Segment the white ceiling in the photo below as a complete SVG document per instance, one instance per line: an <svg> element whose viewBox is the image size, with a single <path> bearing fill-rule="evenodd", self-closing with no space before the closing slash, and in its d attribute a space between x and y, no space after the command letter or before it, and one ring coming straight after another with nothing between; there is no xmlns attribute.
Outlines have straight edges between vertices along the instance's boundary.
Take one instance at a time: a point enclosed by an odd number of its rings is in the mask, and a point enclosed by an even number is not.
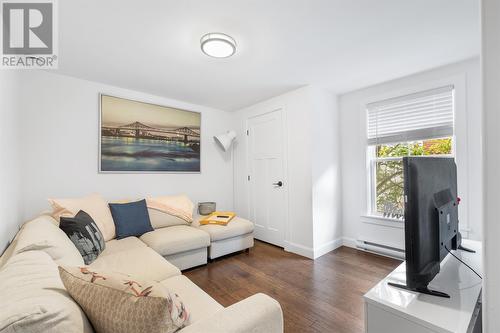
<svg viewBox="0 0 500 333"><path fill-rule="evenodd" d="M59 72L64 74L226 110L235 110L304 85L317 84L338 94L478 55L480 48L479 15L479 0L209 0L70 0L59 1ZM238 44L237 54L229 59L211 59L200 51L199 38L207 32L224 32L235 38Z"/></svg>

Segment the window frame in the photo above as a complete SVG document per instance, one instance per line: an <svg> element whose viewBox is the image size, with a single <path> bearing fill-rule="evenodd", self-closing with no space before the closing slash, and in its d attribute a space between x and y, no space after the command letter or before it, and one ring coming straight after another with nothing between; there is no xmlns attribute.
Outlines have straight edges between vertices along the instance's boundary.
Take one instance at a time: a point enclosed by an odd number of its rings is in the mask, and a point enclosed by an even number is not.
<svg viewBox="0 0 500 333"><path fill-rule="evenodd" d="M462 74L451 76L400 89L395 89L386 93L370 96L364 99L360 104L360 108L363 113L362 117L365 136L364 152L365 156L365 209L363 214L361 214L361 221L365 223L398 228L404 228L404 218L398 219L376 214L376 197L375 162L372 161L375 154L375 150L376 144L368 144L368 109L369 105L381 101L396 98L407 95L417 94L424 91L435 89L449 85L453 85L454 121L453 134L445 137L452 137L452 154L447 156L453 156L456 161L462 159L467 159L467 139L466 114L467 102L466 97L467 91L466 80L466 76ZM467 224L462 223L461 230L468 231L468 205L462 205L461 209L465 212ZM468 174L468 165L461 166L463 174ZM468 183L465 189L461 194L468 197ZM460 138L457 140L457 133L460 133ZM372 149L372 156L370 153L370 146ZM460 181L460 169L459 171L459 183Z"/></svg>
<svg viewBox="0 0 500 333"><path fill-rule="evenodd" d="M470 230L471 219L477 219L477 215L471 204L471 187L469 183L469 177L476 177L474 168L470 168L469 164L473 155L469 151L470 132L475 130L468 126L468 108L475 107L475 100L469 99L470 95L469 90L475 90L469 84L469 71L460 69L455 71L439 72L439 75L429 74L423 74L409 80L397 81L382 84L375 86L368 92L359 95L358 109L360 114L358 118L359 128L363 129L362 135L364 139L356 153L363 158L365 163L361 167L363 173L359 175L361 184L360 191L359 221L364 225L362 230L369 232L374 231L373 227L384 230L395 229L404 229L404 221L374 216L370 216L371 209L370 176L369 156L367 154L367 106L375 102L406 95L447 85L453 85L455 90L454 97L455 112L454 116L455 120L454 128L453 143L455 158L458 168L457 173L460 196L463 202L459 205L460 223L460 230L464 238L468 238ZM404 234L397 233L398 237L403 237ZM473 77L470 82L475 82Z"/></svg>

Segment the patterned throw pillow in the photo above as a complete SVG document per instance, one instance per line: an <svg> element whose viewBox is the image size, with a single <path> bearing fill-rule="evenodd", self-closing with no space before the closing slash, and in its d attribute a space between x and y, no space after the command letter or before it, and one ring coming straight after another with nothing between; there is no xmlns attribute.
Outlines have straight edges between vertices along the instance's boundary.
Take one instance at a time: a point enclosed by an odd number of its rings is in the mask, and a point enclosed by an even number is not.
<svg viewBox="0 0 500 333"><path fill-rule="evenodd" d="M89 214L81 210L73 217L61 217L59 226L66 234L74 244L82 256L86 265L88 265L94 261L97 257L105 248L105 244L103 236L97 225Z"/></svg>
<svg viewBox="0 0 500 333"><path fill-rule="evenodd" d="M178 295L170 292L160 283L135 279L125 274L99 272L87 267L60 267L59 272L63 283L67 291L83 310L91 322L96 332L119 333L169 333L174 332L186 325L189 318L189 315Z"/></svg>

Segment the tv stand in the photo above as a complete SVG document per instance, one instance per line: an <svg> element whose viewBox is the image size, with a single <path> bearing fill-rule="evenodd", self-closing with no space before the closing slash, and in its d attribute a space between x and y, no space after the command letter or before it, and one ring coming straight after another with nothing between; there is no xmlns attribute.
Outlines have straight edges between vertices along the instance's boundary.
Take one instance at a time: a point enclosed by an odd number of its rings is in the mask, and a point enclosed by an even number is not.
<svg viewBox="0 0 500 333"><path fill-rule="evenodd" d="M436 291L425 290L411 291L406 286L406 266L404 262L364 295L365 321L365 332L370 333L464 333L480 332L481 322L481 292L482 280L468 268L449 254L441 263L440 271L429 284L428 288L447 293L451 298L436 297ZM451 251L459 258L481 273L482 256L481 243L476 241L463 240L463 246L477 252L475 253L464 251Z"/></svg>
<svg viewBox="0 0 500 333"><path fill-rule="evenodd" d="M477 252L473 250L462 246L463 245L459 245L458 250L466 251L467 252L471 253L475 253Z"/></svg>
<svg viewBox="0 0 500 333"><path fill-rule="evenodd" d="M462 236L460 232L458 232L457 235L457 249L460 250L465 251L471 253L475 253L477 252L469 248L462 246Z"/></svg>
<svg viewBox="0 0 500 333"><path fill-rule="evenodd" d="M424 294L440 297L446 298L450 298L450 295L446 293L426 288L412 289L405 285L396 283L388 282L388 285L398 288L404 289L410 291L418 292Z"/></svg>

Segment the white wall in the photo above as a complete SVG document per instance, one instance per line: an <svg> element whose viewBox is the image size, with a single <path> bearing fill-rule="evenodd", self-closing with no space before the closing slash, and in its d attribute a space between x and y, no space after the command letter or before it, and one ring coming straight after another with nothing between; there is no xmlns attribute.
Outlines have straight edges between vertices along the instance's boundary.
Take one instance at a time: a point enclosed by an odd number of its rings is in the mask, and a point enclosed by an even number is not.
<svg viewBox="0 0 500 333"><path fill-rule="evenodd" d="M8 245L9 241L13 238L19 227L21 202L19 185L19 166L20 168L18 147L19 137L18 129L19 117L19 110L18 103L20 96L19 73L14 71L2 71L0 78L0 156L1 160L0 167L0 253L2 253L4 248Z"/></svg>
<svg viewBox="0 0 500 333"><path fill-rule="evenodd" d="M500 197L499 193L500 185L499 169L500 163L500 92L500 2L496 0L483 0L482 17L482 26L483 46L482 61L483 67L482 72L483 76L484 136L484 209L484 231L483 248L484 252L483 311L483 318L484 332L489 333L500 332L500 273L499 256L500 220L498 212Z"/></svg>
<svg viewBox="0 0 500 333"><path fill-rule="evenodd" d="M457 98L455 126L456 132L456 156L458 168L458 188L462 201L460 207L460 226L465 237L481 240L482 232L481 222L482 217L481 138L481 87L479 59L471 59L466 61L450 65L385 83L343 95L339 98L340 116L342 186L342 214L344 243L353 246L356 239L368 240L397 248L404 249L404 235L403 224L399 222L388 222L366 217L368 210L368 176L366 156L366 104L374 101L449 84L454 84Z"/></svg>
<svg viewBox="0 0 500 333"><path fill-rule="evenodd" d="M19 139L18 146L10 152L20 151L19 164L11 169L23 175L19 185L22 201L14 229L19 221L30 219L42 211L48 209L47 198L79 196L94 192L102 193L109 200L124 198L133 199L151 195L186 193L195 201L216 200L220 209L234 209L242 216L248 216L246 184L246 150L244 137L247 116L281 107L285 109L288 155L288 169L286 183L289 189L289 213L290 219L287 237L287 249L311 257L317 257L339 246L341 237L340 204L340 171L338 157L338 116L336 100L330 93L313 87L306 87L231 114L226 112L88 81L41 71L27 71L19 74L24 96L29 98L18 98L20 112L17 124ZM98 96L99 92L133 99L202 112L202 174L98 174ZM233 171L230 153L223 153L213 142L212 136L236 127L239 136L235 151L235 186L237 195L233 198ZM12 184L16 178L9 178ZM16 118L12 118L13 127Z"/></svg>
<svg viewBox="0 0 500 333"><path fill-rule="evenodd" d="M235 122L238 135L235 151L235 205L238 213L248 217L247 166L246 160L247 152L245 133L247 118L281 108L284 112L287 141L287 172L285 183L288 188L288 210L287 233L285 237L285 249L311 258L324 254L340 244L334 237L340 238L340 207L338 195L339 171L336 143L338 142L337 120L337 111L334 96L327 92L313 87L304 87L235 112ZM313 126L320 126L316 132Z"/></svg>
<svg viewBox="0 0 500 333"><path fill-rule="evenodd" d="M342 237L341 204L340 153L339 117L337 99L331 94L319 89L312 89L311 96L313 105L312 112L311 140L312 160L312 189L314 240L314 247L315 257L320 256L340 246Z"/></svg>
<svg viewBox="0 0 500 333"><path fill-rule="evenodd" d="M23 202L22 218L27 219L48 208L47 198L80 196L97 191L110 200L122 198L136 199L151 195L162 195L185 193L191 197L193 201L216 201L220 209L233 209L232 186L232 164L229 156L216 147L212 137L231 128L231 116L226 112L97 83L54 74L46 72L26 71L22 75L23 95L21 106L23 110L20 129L22 133L21 147ZM98 174L98 116L98 93L102 93L200 112L202 116L201 174Z"/></svg>

